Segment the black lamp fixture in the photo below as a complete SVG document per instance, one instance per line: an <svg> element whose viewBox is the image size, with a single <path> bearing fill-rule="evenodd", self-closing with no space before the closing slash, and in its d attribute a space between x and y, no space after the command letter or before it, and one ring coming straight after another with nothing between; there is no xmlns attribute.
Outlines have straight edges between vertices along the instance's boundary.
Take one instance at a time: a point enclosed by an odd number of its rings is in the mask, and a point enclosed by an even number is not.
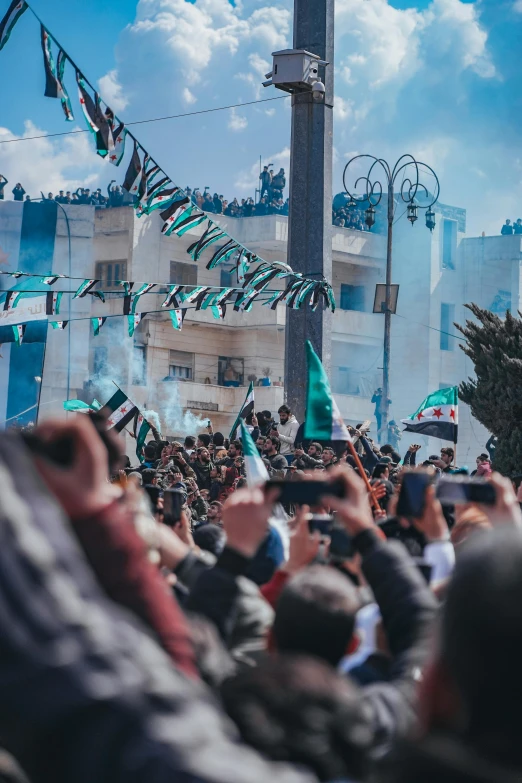
<svg viewBox="0 0 522 783"><path fill-rule="evenodd" d="M411 223L413 227L414 223L418 220L417 211L418 207L413 202L408 205L407 210L407 218Z"/></svg>
<svg viewBox="0 0 522 783"><path fill-rule="evenodd" d="M351 209L355 209L357 206L357 204L353 197L354 196L351 196L349 201L347 204L347 208Z"/></svg>
<svg viewBox="0 0 522 783"><path fill-rule="evenodd" d="M432 233L436 225L435 216L435 212L430 208L427 210L426 215L426 226L430 231Z"/></svg>
<svg viewBox="0 0 522 783"><path fill-rule="evenodd" d="M365 212L365 223L370 231L375 222L375 209L371 203L368 208Z"/></svg>

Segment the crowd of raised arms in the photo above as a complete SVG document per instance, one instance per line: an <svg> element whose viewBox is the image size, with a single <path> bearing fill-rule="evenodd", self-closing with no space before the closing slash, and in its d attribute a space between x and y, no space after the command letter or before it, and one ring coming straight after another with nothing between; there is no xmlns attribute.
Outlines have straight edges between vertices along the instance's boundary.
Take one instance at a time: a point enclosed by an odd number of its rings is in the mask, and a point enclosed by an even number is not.
<svg viewBox="0 0 522 783"><path fill-rule="evenodd" d="M0 780L22 783L84 783L185 780L224 783L343 781L350 783L432 783L522 780L520 730L522 623L522 516L518 483L494 472L495 439L479 457L473 479L462 475L450 446L416 466L419 445L378 444L369 437L369 421L351 429L352 443L306 440L303 426L284 404L274 418L269 410L250 415L245 424L258 449L211 429L169 442L156 431L137 457L124 456L123 441L100 412L4 433L0 447ZM475 503L444 502L441 488L471 481L482 490ZM245 468L262 458L271 483L248 487Z"/></svg>

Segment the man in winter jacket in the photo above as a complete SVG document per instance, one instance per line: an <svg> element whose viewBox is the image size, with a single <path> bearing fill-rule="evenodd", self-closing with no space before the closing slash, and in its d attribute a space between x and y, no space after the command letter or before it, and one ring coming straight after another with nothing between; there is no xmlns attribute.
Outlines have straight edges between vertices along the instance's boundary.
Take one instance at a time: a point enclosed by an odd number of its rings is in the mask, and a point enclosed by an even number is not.
<svg viewBox="0 0 522 783"><path fill-rule="evenodd" d="M280 422L275 429L271 431L270 435L279 438L281 445L280 454L286 457L289 464L293 461L294 443L299 428L299 424L287 405L282 405L278 411L280 418Z"/></svg>

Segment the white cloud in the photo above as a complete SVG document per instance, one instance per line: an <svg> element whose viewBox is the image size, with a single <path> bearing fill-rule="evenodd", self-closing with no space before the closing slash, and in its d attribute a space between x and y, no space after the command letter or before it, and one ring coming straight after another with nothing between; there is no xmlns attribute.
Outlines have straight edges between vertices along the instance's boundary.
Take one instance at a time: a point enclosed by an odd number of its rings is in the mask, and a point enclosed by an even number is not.
<svg viewBox="0 0 522 783"><path fill-rule="evenodd" d="M243 8L241 4L234 6L227 0L198 0L197 4L181 0L139 0L136 22L130 27L131 33L140 37L140 47L147 38L157 46L165 47L178 62L185 77L194 83L199 81L215 56L228 58L237 54L241 45L255 41L268 51L285 46L290 29L290 12L286 9L269 6L255 9L250 16L243 18Z"/></svg>
<svg viewBox="0 0 522 783"><path fill-rule="evenodd" d="M114 68L98 80L98 85L100 93L106 103L116 112L124 111L128 104L128 100L123 93L123 89L118 79L118 71Z"/></svg>
<svg viewBox="0 0 522 783"><path fill-rule="evenodd" d="M6 192L19 181L31 198L40 198L40 191L56 193L60 190L74 190L79 187L92 187L100 185L100 178L106 165L113 171L111 166L96 155L88 133L84 133L65 137L58 140L44 138L0 144L0 171L10 180ZM5 141L41 135L46 132L29 121L26 121L24 133L19 137L6 128L0 126L0 141Z"/></svg>
<svg viewBox="0 0 522 783"><path fill-rule="evenodd" d="M252 69L264 79L266 74L271 70L271 66L269 62L261 57L257 52L249 54L248 61Z"/></svg>
<svg viewBox="0 0 522 783"><path fill-rule="evenodd" d="M248 125L248 121L246 117L238 114L237 113L235 108L230 110L230 116L228 124L229 129L235 132L240 132L244 130Z"/></svg>
<svg viewBox="0 0 522 783"><path fill-rule="evenodd" d="M522 0L515 0L513 7L513 10L518 13L522 13Z"/></svg>
<svg viewBox="0 0 522 783"><path fill-rule="evenodd" d="M182 92L182 99L184 103L188 106L194 104L197 100L197 99L193 93L192 93L188 87L184 87L183 91Z"/></svg>

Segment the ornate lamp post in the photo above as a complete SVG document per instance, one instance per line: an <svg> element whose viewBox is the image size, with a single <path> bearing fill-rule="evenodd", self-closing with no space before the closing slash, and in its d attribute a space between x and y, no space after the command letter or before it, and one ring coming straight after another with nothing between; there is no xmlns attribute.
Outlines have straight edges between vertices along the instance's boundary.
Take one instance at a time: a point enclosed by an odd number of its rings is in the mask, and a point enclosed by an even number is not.
<svg viewBox="0 0 522 783"><path fill-rule="evenodd" d="M410 154L402 155L392 169L385 159L379 159L367 153L353 157L346 165L343 174L344 189L350 198L348 206L353 208L358 203L369 203L365 213L365 222L370 230L375 222L375 208L381 201L384 190L382 182L376 177L376 171L382 170L384 174L384 182L387 187L387 247L386 270L386 291L383 374L383 392L381 432L387 433L389 409L389 387L391 340L392 251L393 229L395 206L395 186L398 176L402 176L402 182L397 193L397 204L401 199L407 206L407 218L413 226L418 219L418 209L426 209L426 225L431 232L435 227L435 215L432 208L439 198L440 186L437 176L431 167L424 163L418 161ZM366 176L360 176L356 179L353 191L348 188L346 182L349 167L355 162L366 157L372 161ZM420 182L421 174L432 174L435 185L432 193L428 192L427 186ZM355 195L360 182L364 183L366 193L362 196Z"/></svg>

